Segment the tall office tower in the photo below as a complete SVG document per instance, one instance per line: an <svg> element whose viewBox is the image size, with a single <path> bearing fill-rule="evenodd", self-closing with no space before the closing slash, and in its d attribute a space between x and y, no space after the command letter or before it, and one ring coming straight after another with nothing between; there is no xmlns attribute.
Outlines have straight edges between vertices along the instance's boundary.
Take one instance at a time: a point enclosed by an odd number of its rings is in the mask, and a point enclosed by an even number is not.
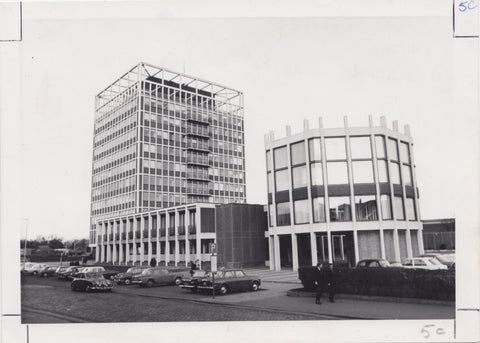
<svg viewBox="0 0 480 343"><path fill-rule="evenodd" d="M354 266L360 259L379 258L401 262L407 257L416 256L423 253L422 224L419 211L419 199L413 154L413 140L407 125L404 133L399 132L398 124L394 121L393 130L387 128L385 118L381 117L381 126L374 126L371 117L368 127L349 127L346 117L344 128L323 128L321 119L319 128L310 129L308 121L304 122L304 132L292 135L288 127L286 137L275 139L272 133L265 138L268 190L270 268L278 270L283 266L292 267L295 271L299 266L314 265L319 262L342 263Z"/></svg>
<svg viewBox="0 0 480 343"><path fill-rule="evenodd" d="M90 245L94 246L96 239L96 224L98 220L120 215L130 214L191 203L244 203L246 198L245 179L243 105L243 94L239 91L204 80L144 63L139 63L96 96L93 152L91 210Z"/></svg>

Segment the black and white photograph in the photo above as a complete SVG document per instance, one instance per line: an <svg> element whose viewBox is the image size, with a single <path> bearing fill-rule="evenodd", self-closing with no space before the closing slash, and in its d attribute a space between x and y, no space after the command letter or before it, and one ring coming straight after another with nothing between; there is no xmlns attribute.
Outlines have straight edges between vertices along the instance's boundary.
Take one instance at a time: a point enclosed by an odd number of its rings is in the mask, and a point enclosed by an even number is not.
<svg viewBox="0 0 480 343"><path fill-rule="evenodd" d="M477 0L369 1L207 1L126 1L0 2L1 254L2 342L114 341L284 342L479 342L480 301L479 134L479 7Z"/></svg>

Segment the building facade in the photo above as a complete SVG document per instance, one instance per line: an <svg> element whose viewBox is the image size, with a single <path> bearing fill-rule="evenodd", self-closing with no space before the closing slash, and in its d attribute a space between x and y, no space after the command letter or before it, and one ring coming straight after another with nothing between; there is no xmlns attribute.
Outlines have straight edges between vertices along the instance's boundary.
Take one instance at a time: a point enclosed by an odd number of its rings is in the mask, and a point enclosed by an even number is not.
<svg viewBox="0 0 480 343"><path fill-rule="evenodd" d="M122 215L98 221L97 228L99 235L96 246L96 262L126 265L147 265L153 257L159 265L185 266L191 261L198 261L201 267L208 269L210 265L211 243L217 243L217 258L219 267L237 267L241 268L265 264L267 250L264 235L267 223L267 217L263 205L239 204L224 204L196 203L129 215Z"/></svg>
<svg viewBox="0 0 480 343"><path fill-rule="evenodd" d="M424 249L427 251L445 251L443 250L451 251L455 250L455 218L443 218L439 219L422 220L423 227L423 231Z"/></svg>
<svg viewBox="0 0 480 343"><path fill-rule="evenodd" d="M243 103L243 93L218 84L143 63L139 63L96 96L93 150L91 208L90 247L98 246L97 221L193 203L244 203L246 198L245 179Z"/></svg>
<svg viewBox="0 0 480 343"><path fill-rule="evenodd" d="M370 116L368 127L349 127L345 117L343 128L324 129L320 118L318 128L310 129L308 121L304 121L304 132L293 135L287 126L287 136L276 140L272 132L265 136L266 162L267 168L269 229L265 236L269 238L269 261L271 269L278 270L285 267L296 269L304 265L314 265L319 262L344 263L353 266L362 258L384 258L390 261L401 261L405 258L423 253L422 224L420 220L419 200L413 153L413 142L407 125L404 133L399 132L397 122L394 122L393 129L388 129L382 116L380 126L374 126Z"/></svg>

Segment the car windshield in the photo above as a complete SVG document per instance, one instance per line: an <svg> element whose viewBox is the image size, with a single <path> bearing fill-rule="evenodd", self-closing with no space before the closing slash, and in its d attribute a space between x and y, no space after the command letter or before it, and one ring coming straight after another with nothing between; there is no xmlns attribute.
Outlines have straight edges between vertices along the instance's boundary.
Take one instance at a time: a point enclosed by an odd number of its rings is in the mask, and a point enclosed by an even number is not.
<svg viewBox="0 0 480 343"><path fill-rule="evenodd" d="M93 272L89 272L84 274L86 278L103 278L103 275L99 273Z"/></svg>
<svg viewBox="0 0 480 343"><path fill-rule="evenodd" d="M381 267L389 267L390 265L390 263L388 261L384 260L380 260L378 261Z"/></svg>
<svg viewBox="0 0 480 343"><path fill-rule="evenodd" d="M125 272L128 273L133 273L137 272L137 268L130 268Z"/></svg>
<svg viewBox="0 0 480 343"><path fill-rule="evenodd" d="M201 270L203 271L198 270L200 271L195 271L193 275L191 276L194 277L206 277L208 276L208 272Z"/></svg>
<svg viewBox="0 0 480 343"><path fill-rule="evenodd" d="M429 258L431 259L428 259L430 263L434 264L435 265L442 265L442 264L438 259L434 258Z"/></svg>
<svg viewBox="0 0 480 343"><path fill-rule="evenodd" d="M144 271L143 269L142 275L149 275L153 274L153 271L155 270L151 269L145 269Z"/></svg>

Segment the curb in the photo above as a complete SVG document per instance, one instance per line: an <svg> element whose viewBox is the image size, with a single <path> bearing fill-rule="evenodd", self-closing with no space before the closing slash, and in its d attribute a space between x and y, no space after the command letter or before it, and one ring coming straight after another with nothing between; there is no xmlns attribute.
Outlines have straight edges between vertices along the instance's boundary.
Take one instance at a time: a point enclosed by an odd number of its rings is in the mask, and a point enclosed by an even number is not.
<svg viewBox="0 0 480 343"><path fill-rule="evenodd" d="M352 299L356 300L377 301L389 302L398 303L419 304L432 305L451 306L455 306L455 302L451 301L434 300L428 299L408 298L392 297L378 296L374 296L351 294L335 294L335 297L341 299ZM296 297L315 297L315 292L311 291L307 291L302 289L293 289L288 291L287 292L287 296Z"/></svg>

